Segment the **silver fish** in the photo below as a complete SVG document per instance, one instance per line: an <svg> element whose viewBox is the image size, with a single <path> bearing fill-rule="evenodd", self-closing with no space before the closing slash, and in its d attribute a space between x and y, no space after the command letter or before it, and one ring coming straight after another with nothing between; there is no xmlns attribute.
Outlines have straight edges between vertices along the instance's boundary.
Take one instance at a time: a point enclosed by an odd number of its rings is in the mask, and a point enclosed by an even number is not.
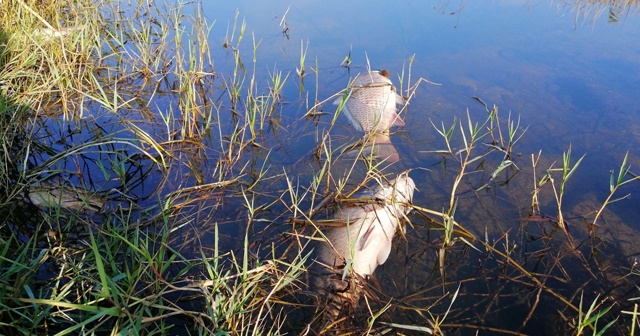
<svg viewBox="0 0 640 336"><path fill-rule="evenodd" d="M397 105L403 105L405 101L397 92L391 81L387 70L373 71L357 75L349 87L349 91L342 110L356 130L364 132L371 137L367 144L373 146L373 154L394 163L399 160L399 156L389 137L388 130L394 126L405 126L404 122L397 113ZM343 104L344 97L334 100L335 105Z"/></svg>
<svg viewBox="0 0 640 336"><path fill-rule="evenodd" d="M330 267L340 267L346 263L351 265L354 272L364 277L373 273L378 265L384 264L390 253L393 239L401 218L410 211L409 203L411 202L415 188L414 181L406 174L402 174L388 184L383 182L372 189L357 194L356 198L370 198L380 201L361 205L355 205L343 207L336 213L334 219L338 221L346 221L347 225L330 229L326 234L328 243L321 246L317 260Z"/></svg>
<svg viewBox="0 0 640 336"><path fill-rule="evenodd" d="M386 69L381 71L373 71L366 73L357 75L349 87L349 92L343 110L348 119L355 129L366 133L371 132L384 132L389 130L393 126L405 126L404 122L397 113L396 105L404 104L404 99L397 94L394 86L389 78L389 73ZM333 102L337 105L342 104L342 97Z"/></svg>

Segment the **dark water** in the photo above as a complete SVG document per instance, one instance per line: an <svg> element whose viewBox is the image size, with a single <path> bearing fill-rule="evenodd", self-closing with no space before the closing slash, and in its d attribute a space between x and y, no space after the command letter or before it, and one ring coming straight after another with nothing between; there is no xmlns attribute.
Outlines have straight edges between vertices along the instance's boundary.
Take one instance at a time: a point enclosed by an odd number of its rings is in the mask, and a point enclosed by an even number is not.
<svg viewBox="0 0 640 336"><path fill-rule="evenodd" d="M613 23L607 10L596 16L605 7L529 1L460 2L456 1L390 1L320 2L241 1L226 4L208 1L200 5L207 20L214 23L209 39L216 76L212 87L221 88L230 81L235 63L232 48L222 47L238 13L236 36L243 20L247 28L238 52L250 74L255 69L257 92L268 92L270 74L279 71L289 75L274 119L258 138L259 146L246 147L241 164L222 174L216 173L222 150L216 130L205 135L199 144L177 149L168 171L158 172L147 157L139 156L138 168L127 173L140 179L124 192L137 197L141 207L149 206L175 190L230 179L241 172L245 186L261 180L252 190L256 206L269 204L268 209L255 213L251 241L270 241L260 232L264 227L286 233L291 228L283 223L292 216L285 175L304 192L325 161L313 154L326 133L335 149L356 141L361 137L342 115L334 128L329 126L335 109L330 100L321 105L325 114L311 119L303 116L312 106L346 87L349 79L368 68L389 70L396 86L400 84L396 76L404 72L406 90L410 63L411 85L421 77L440 85L421 83L403 116L407 126L393 131L392 139L402 159L385 171L393 174L408 169L417 186L414 205L437 211L446 209L457 169L455 159L435 152L447 146L432 126L462 121L466 128L467 113L478 124L486 120L487 110L475 97L492 107L496 105L504 122L509 115L527 130L514 147L512 159L521 171L506 170L484 188L503 155L493 154L473 164L457 191L456 220L477 238L500 251L510 251L512 260L525 267L527 274L510 265L507 259L474 242L475 251L459 240L447 249L445 278L441 277L436 254L443 241L440 227L414 212L405 239L399 239L389 260L375 273L383 288L378 295L392 306L380 319L406 325L427 326L432 314L442 317L459 285L461 291L445 321L445 333L490 334L499 330L541 335L562 334L569 330L558 311L572 318L576 315L558 295L577 306L584 291L586 306L599 294L611 296L616 313L629 308L628 298L640 296L633 289L634 276L625 277L639 251L640 181L625 185L616 196L633 195L610 206L600 219L595 234L590 235L586 224L609 194L609 171L618 170L626 152L632 173L640 164L640 94L640 26L636 13L623 11ZM176 218L190 223L176 244L188 250L194 237L213 248L213 225L220 225L223 248L240 247L248 221L246 201L235 188L197 194L201 201L185 204ZM537 182L549 167L562 167L562 153L571 148L573 164L584 154L584 160L568 182L563 201L563 213L580 252L572 252L553 220L557 214L554 196L547 184L538 198L543 217L528 218L534 182L531 156L543 153L535 169ZM207 93L211 100L222 104L219 122L226 135L235 125L223 89ZM349 184L357 183L365 173L365 166L347 161L334 164L331 171L337 179L352 172ZM159 94L149 108L151 112L177 110L177 98ZM148 123L136 124L160 139L169 139L172 132ZM89 155L87 161L124 160L116 153L135 150L115 144L108 159ZM119 121L97 117L105 135L119 131ZM302 47L306 53L305 68L307 75L301 80L296 74ZM131 120L147 120L142 108L125 117ZM458 132L452 142L455 151L463 146ZM137 97L144 106L152 93L144 92ZM104 189L115 188L114 179L104 178ZM349 53L352 62L349 68L339 66ZM301 209L312 207L309 197L301 202ZM479 153L487 149L485 139L477 145ZM623 316L618 331L630 326ZM253 64L253 43L259 43ZM259 178L262 168L270 178ZM92 168L98 182L100 169ZM76 141L91 137L82 133Z"/></svg>

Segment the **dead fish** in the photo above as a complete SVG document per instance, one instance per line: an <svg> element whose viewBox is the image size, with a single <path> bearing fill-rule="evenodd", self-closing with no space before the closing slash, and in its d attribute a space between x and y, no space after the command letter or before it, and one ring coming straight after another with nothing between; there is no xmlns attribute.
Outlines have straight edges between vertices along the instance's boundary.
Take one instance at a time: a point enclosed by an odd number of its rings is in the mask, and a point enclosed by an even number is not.
<svg viewBox="0 0 640 336"><path fill-rule="evenodd" d="M389 137L388 130L394 126L405 126L404 122L397 113L397 106L405 103L404 98L397 94L396 90L391 81L387 70L373 71L357 75L349 87L349 91L342 110L354 128L371 136L367 144L374 146L372 150L373 154L390 162L395 162L399 160L399 156ZM335 105L343 104L344 97L334 100Z"/></svg>
<svg viewBox="0 0 640 336"><path fill-rule="evenodd" d="M29 200L36 206L44 208L54 208L59 207L70 210L99 212L104 206L106 202L106 198L98 193L83 188L78 186L74 186L61 182L41 181L31 185L28 195Z"/></svg>
<svg viewBox="0 0 640 336"><path fill-rule="evenodd" d="M350 92L344 105L343 110L348 119L355 129L366 133L371 132L384 132L389 130L393 126L405 126L404 122L397 113L396 105L404 104L405 100L395 92L397 91L389 78L389 73L386 69L381 71L371 71L367 73L357 75L349 87ZM342 97L334 101L335 106L341 104L343 100Z"/></svg>
<svg viewBox="0 0 640 336"><path fill-rule="evenodd" d="M384 264L390 253L392 245L392 240L399 225L400 219L410 211L409 203L411 202L415 188L415 182L406 174L402 174L388 183L382 182L372 189L363 191L357 194L356 198L369 198L377 200L359 205L351 205L343 207L336 213L334 220L347 222L345 226L331 228L326 234L328 243L321 246L317 260L330 267L342 267L349 264L353 271L359 275L365 277L373 273L378 265Z"/></svg>
<svg viewBox="0 0 640 336"><path fill-rule="evenodd" d="M400 219L410 211L409 203L412 199L415 188L413 180L406 174L402 174L389 183L381 182L373 188L362 191L354 195L353 199L370 199L370 201L341 207L329 224L333 226L326 233L327 242L319 247L316 262L314 266L317 270L312 283L320 301L318 305L323 308L320 321L323 330L353 330L351 316L359 304L359 300L363 294L376 298L367 287L367 277L373 273L379 264L383 264L390 254L393 238L398 228ZM345 274L349 269L353 271Z"/></svg>

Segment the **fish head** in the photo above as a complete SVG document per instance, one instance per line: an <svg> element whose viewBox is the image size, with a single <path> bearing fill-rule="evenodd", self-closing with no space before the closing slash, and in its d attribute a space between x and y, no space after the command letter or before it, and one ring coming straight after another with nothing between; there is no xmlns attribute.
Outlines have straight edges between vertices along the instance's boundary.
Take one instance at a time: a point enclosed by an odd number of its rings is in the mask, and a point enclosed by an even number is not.
<svg viewBox="0 0 640 336"><path fill-rule="evenodd" d="M401 202L409 203L412 201L415 188L415 183L412 178L410 178L406 173L398 176L395 180L393 184L395 187L396 199L400 199Z"/></svg>
<svg viewBox="0 0 640 336"><path fill-rule="evenodd" d="M381 71L370 71L365 73L361 73L356 76L353 81L351 85L352 88L363 87L380 87L387 86L391 91L392 83L389 77L389 73L386 69Z"/></svg>

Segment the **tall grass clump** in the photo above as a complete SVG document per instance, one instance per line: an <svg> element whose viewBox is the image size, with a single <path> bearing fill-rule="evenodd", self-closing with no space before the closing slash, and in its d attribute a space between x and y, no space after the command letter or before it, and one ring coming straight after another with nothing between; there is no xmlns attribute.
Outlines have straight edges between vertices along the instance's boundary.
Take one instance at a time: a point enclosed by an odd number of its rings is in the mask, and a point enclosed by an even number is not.
<svg viewBox="0 0 640 336"><path fill-rule="evenodd" d="M156 233L147 231L136 225L121 227L122 223L131 222L126 213L108 217L101 227L79 235L71 243L69 236L54 232L48 237L57 248L44 248L35 238L22 243L17 235L3 238L4 246L20 247L18 250L3 249L0 253L0 266L3 270L0 285L1 300L0 329L6 334L37 334L45 332L64 334L83 332L88 334L112 332L135 334L146 332L166 334L188 330L196 334L206 335L212 332L236 332L240 334L262 333L277 327L277 310L268 302L278 300L278 293L298 278L303 260L298 260L291 264L258 260L249 261L248 246L243 250L244 255L236 256L232 253L218 253L217 248L212 255L202 250L201 258L189 259L170 246L171 235L180 228L158 224ZM43 272L51 275L50 281L43 281Z"/></svg>
<svg viewBox="0 0 640 336"><path fill-rule="evenodd" d="M235 68L229 76L215 74L209 39L211 28L197 5L179 4L173 7L143 1L131 6L119 1L51 1L9 0L0 6L0 62L2 144L0 226L0 333L7 334L129 334L216 333L255 334L278 334L283 321L281 297L297 286L306 259L301 256L282 262L278 252L254 254L248 238L255 221L244 224L247 228L244 244L231 244L218 229L226 220L220 206L222 195L238 200L253 193L253 187L265 178L266 166L253 171L255 159L247 150L260 145L260 134L272 124L288 74L274 68L268 83L258 82L255 60L252 74L245 69L239 50L246 24L226 37L234 50ZM257 179L246 186L241 178L248 173ZM254 55L260 42L254 38Z"/></svg>
<svg viewBox="0 0 640 336"><path fill-rule="evenodd" d="M0 24L6 37L4 65L0 71L0 76L4 84L4 94L10 96L23 105L44 107L57 102L62 103L67 119L71 114L78 113L74 106L68 106L71 99L84 89L86 79L95 69L95 61L91 59L95 54L100 28L97 24L96 9L96 4L91 1L74 1L73 3L45 2L26 0L11 0L4 2L0 12Z"/></svg>

